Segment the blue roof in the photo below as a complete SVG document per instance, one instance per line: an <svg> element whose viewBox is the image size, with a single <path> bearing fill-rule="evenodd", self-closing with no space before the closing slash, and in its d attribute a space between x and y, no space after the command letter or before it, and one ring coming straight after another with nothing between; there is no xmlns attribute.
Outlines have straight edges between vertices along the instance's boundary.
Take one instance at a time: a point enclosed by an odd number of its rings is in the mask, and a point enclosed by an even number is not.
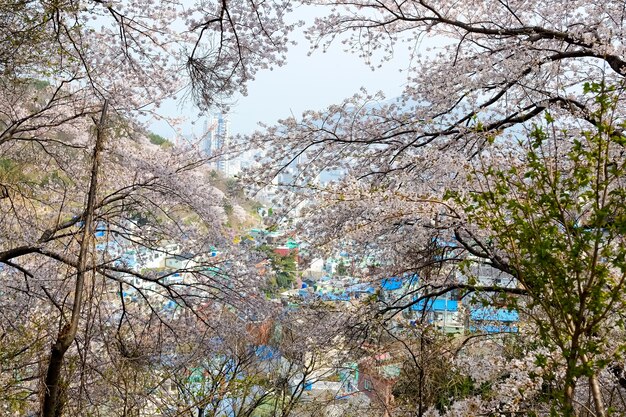
<svg viewBox="0 0 626 417"><path fill-rule="evenodd" d="M488 333L517 333L518 331L517 326L501 325L479 325L477 326L470 326L470 331L474 332L475 331L482 331Z"/></svg>
<svg viewBox="0 0 626 417"><path fill-rule="evenodd" d="M402 278L396 277L392 277L390 278L386 278L381 281L381 285L384 290L391 291L397 290L401 288L403 282Z"/></svg>
<svg viewBox="0 0 626 417"><path fill-rule="evenodd" d="M260 360L264 361L273 359L275 357L279 356L278 352L273 348L269 346L265 345L259 345L255 350L255 354Z"/></svg>
<svg viewBox="0 0 626 417"><path fill-rule="evenodd" d="M416 272L413 274L405 278L410 285L413 285L418 283L419 277Z"/></svg>
<svg viewBox="0 0 626 417"><path fill-rule="evenodd" d="M472 320L477 321L486 321L509 322L515 322L519 320L519 315L517 311L513 310L502 309L486 308L474 308L470 310L470 316Z"/></svg>
<svg viewBox="0 0 626 417"><path fill-rule="evenodd" d="M454 241L456 240L448 241L440 238L436 238L434 239L438 247L447 247L454 248L459 246L458 242Z"/></svg>
<svg viewBox="0 0 626 417"><path fill-rule="evenodd" d="M375 292L375 288L367 283L358 283L360 284L355 284L347 288L346 287L346 292L349 293L365 293L374 294Z"/></svg>
<svg viewBox="0 0 626 417"><path fill-rule="evenodd" d="M421 300L417 303L412 306L411 305L411 309L417 311L449 311L454 312L458 311L458 300L434 299L429 300Z"/></svg>
<svg viewBox="0 0 626 417"><path fill-rule="evenodd" d="M330 293L325 293L321 295L321 298L325 300L334 301L349 301L350 297L344 292L344 293L338 295Z"/></svg>

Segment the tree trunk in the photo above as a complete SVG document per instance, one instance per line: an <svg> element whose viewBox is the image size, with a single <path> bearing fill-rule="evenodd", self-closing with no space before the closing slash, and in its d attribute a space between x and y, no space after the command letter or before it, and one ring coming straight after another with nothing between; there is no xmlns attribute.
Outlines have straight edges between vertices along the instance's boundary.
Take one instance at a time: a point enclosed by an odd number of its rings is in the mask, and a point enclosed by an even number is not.
<svg viewBox="0 0 626 417"><path fill-rule="evenodd" d="M594 373L589 377L589 381L592 395L594 401L594 405L595 411L597 417L605 417L606 415L605 409L600 388L596 373Z"/></svg>
<svg viewBox="0 0 626 417"><path fill-rule="evenodd" d="M573 375L574 371L576 367L577 359L569 358L567 368L565 375L564 388L563 392L564 394L564 401L563 408L562 412L564 417L573 417L578 416L574 407L574 399L576 383L576 379Z"/></svg>
<svg viewBox="0 0 626 417"><path fill-rule="evenodd" d="M59 399L61 384L61 374L65 354L75 339L78 327L82 305L83 290L87 265L88 251L94 228L94 210L96 202L97 185L98 173L104 138L104 128L109 101L105 100L102 111L100 120L97 126L96 140L93 153L90 184L87 200L83 230L77 265L76 280L74 292L74 299L71 312L71 318L69 323L65 324L58 334L57 339L52 347L45 380L45 392L41 410L41 417L60 417L62 409Z"/></svg>
<svg viewBox="0 0 626 417"><path fill-rule="evenodd" d="M597 374L594 370L588 379L590 387L591 395L593 400L595 413L596 417L606 417L606 412L604 404L598 379L597 378ZM583 354L581 358L583 362L586 366L591 366L587 355Z"/></svg>
<svg viewBox="0 0 626 417"><path fill-rule="evenodd" d="M564 395L565 395L563 414L566 417L573 417L577 415L573 406L574 389L574 385L573 381L567 381L565 385Z"/></svg>
<svg viewBox="0 0 626 417"><path fill-rule="evenodd" d="M67 348L63 342L64 335L69 331L69 325L66 325L59 333L57 340L52 347L45 382L46 391L42 411L42 416L57 416L61 415L61 408L58 400L61 382L61 371L63 363L63 358Z"/></svg>

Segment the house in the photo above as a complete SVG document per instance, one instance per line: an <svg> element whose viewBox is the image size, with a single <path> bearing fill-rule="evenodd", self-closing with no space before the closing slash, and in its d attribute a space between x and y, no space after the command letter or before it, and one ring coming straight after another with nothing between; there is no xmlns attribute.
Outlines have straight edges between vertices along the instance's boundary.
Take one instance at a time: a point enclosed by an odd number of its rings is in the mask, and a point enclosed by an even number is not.
<svg viewBox="0 0 626 417"><path fill-rule="evenodd" d="M429 299L421 300L417 303L411 306L410 310L413 312L413 317L419 317L423 318L436 327L446 333L453 334L462 333L464 329L464 322L462 312L459 308L459 301L447 298L433 298Z"/></svg>
<svg viewBox="0 0 626 417"><path fill-rule="evenodd" d="M464 300L465 307L469 312L467 323L470 331L475 331L491 333L510 333L518 331L519 314L516 310L508 308L500 299L489 299L489 295L485 294L469 294ZM518 282L514 277L488 265L478 261L471 264L466 270L457 272L457 278L459 282L470 283L479 287L497 287L505 289L518 288ZM485 300L492 305L485 307Z"/></svg>
<svg viewBox="0 0 626 417"><path fill-rule="evenodd" d="M373 407L380 409L382 415L390 417L394 404L393 388L400 376L403 358L392 349L380 353L374 354L361 360L358 365L358 387L359 391L366 395Z"/></svg>
<svg viewBox="0 0 626 417"><path fill-rule="evenodd" d="M311 260L309 265L303 272L303 277L307 280L313 282L320 280L325 274L324 267L324 260L320 258L316 258Z"/></svg>
<svg viewBox="0 0 626 417"><path fill-rule="evenodd" d="M165 257L165 267L178 270L179 269L187 269L195 266L195 262L193 260L193 255L189 253L176 254L178 255L168 256Z"/></svg>
<svg viewBox="0 0 626 417"><path fill-rule="evenodd" d="M470 309L469 320L469 329L472 331L491 333L514 333L518 332L519 313L515 310L509 310L505 308L487 307L474 307Z"/></svg>
<svg viewBox="0 0 626 417"><path fill-rule="evenodd" d="M475 261L467 268L457 270L457 281L461 283L471 283L478 286L496 286L504 288L517 288L518 284L517 280L512 276L480 261Z"/></svg>

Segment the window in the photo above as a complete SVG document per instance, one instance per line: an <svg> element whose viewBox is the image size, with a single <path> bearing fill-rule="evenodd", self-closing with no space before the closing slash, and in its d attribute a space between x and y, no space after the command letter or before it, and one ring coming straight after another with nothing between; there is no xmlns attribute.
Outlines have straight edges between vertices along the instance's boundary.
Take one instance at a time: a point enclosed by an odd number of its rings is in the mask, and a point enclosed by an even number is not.
<svg viewBox="0 0 626 417"><path fill-rule="evenodd" d="M363 386L366 391L371 391L373 389L373 385L370 379L364 379L364 381Z"/></svg>

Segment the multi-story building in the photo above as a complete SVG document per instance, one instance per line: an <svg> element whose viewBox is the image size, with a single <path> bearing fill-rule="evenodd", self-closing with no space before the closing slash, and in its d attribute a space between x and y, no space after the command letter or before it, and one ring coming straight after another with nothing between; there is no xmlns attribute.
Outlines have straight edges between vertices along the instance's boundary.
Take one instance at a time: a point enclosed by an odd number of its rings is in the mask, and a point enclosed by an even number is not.
<svg viewBox="0 0 626 417"><path fill-rule="evenodd" d="M206 120L204 128L204 135L201 142L201 149L206 155L212 157L210 163L215 170L231 176L230 162L228 157L224 154L225 148L229 141L229 122L227 116L221 113L216 116L211 116Z"/></svg>
<svg viewBox="0 0 626 417"><path fill-rule="evenodd" d="M518 329L520 319L518 311L507 304L506 299L499 296L499 292L489 292L485 293L477 292L468 295L462 300L468 313L467 320L467 328L471 331L477 331L489 333L516 333ZM502 288L503 290L518 288L518 282L514 277L476 259L475 261L464 270L457 270L457 278L460 283L472 284L478 287Z"/></svg>

